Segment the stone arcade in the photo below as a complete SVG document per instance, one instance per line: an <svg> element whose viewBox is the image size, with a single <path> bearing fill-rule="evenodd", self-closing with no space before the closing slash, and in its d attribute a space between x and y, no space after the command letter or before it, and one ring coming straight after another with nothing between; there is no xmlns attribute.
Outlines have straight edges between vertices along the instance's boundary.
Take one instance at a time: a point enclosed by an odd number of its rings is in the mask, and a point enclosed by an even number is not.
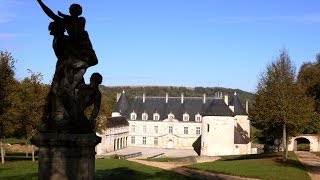
<svg viewBox="0 0 320 180"><path fill-rule="evenodd" d="M129 126L123 124L112 128L108 128L101 134L96 134L102 138L102 142L97 145L97 154L102 154L117 150L118 138L126 140L125 145L130 146L162 148L185 149L194 149L199 155L208 156L242 154L251 154L250 129L250 120L248 120L248 106L246 101L246 110L242 105L236 93L223 95L222 92L216 92L215 97L207 97L205 93L202 97L186 97L182 93L180 97L169 97L168 93L163 97L149 97L144 94L133 98L131 102L128 101L125 92L122 92L113 111L111 119L115 118L128 120ZM110 133L113 130L115 134Z"/></svg>

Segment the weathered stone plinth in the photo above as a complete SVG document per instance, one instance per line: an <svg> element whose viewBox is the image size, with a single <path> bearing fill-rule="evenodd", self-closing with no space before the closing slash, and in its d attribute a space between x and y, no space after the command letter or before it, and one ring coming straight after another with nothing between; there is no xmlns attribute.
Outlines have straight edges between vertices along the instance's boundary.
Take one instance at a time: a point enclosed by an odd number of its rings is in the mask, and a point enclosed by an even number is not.
<svg viewBox="0 0 320 180"><path fill-rule="evenodd" d="M93 180L95 172L95 147L102 139L93 133L89 134L69 134L47 133L39 133L31 139L31 143L39 147L39 151L38 158L39 163L38 174L39 180L78 180L82 179L87 180Z"/></svg>

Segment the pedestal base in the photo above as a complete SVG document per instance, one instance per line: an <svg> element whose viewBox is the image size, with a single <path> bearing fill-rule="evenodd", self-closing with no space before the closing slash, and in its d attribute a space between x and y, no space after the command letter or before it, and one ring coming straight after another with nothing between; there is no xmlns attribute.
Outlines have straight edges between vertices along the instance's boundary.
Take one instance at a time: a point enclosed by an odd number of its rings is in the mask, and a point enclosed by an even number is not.
<svg viewBox="0 0 320 180"><path fill-rule="evenodd" d="M90 180L94 180L95 168L95 147L102 139L93 133L89 134L68 134L46 133L40 133L31 138L31 143L39 147L39 151L38 158L39 163L38 174L39 180L78 180L83 179Z"/></svg>

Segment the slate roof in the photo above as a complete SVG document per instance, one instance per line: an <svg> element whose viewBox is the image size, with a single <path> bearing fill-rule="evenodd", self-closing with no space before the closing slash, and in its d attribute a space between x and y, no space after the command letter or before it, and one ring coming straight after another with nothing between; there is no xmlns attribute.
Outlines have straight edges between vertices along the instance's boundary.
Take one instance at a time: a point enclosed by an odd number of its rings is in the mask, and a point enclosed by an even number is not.
<svg viewBox="0 0 320 180"><path fill-rule="evenodd" d="M108 117L106 123L107 128L110 128L122 126L128 126L129 124L126 117L124 116L121 116L117 117Z"/></svg>
<svg viewBox="0 0 320 180"><path fill-rule="evenodd" d="M213 99L213 100L209 105L204 111L202 114L204 116L234 116L234 114L228 106L224 101L223 99Z"/></svg>
<svg viewBox="0 0 320 180"><path fill-rule="evenodd" d="M234 106L234 114L237 115L249 115L246 112L245 108L242 105L237 94L235 92L233 96L231 96L229 103L229 105Z"/></svg>
<svg viewBox="0 0 320 180"><path fill-rule="evenodd" d="M129 105L129 102L125 94L125 92L122 92L120 97L113 110L113 112L120 112L121 114L125 114L127 109L128 109Z"/></svg>

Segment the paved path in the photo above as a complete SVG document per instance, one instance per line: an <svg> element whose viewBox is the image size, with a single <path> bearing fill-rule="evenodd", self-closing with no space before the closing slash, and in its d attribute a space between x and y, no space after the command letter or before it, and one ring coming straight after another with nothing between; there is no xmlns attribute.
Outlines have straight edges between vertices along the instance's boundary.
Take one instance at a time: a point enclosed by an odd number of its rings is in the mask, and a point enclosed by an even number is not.
<svg viewBox="0 0 320 180"><path fill-rule="evenodd" d="M148 161L136 159L128 159L131 161L143 164L150 166L156 167L167 170L172 171L177 173L182 174L186 176L192 177L196 179L207 180L247 180L251 179L252 180L251 178L246 178L235 176L227 175L212 173L207 171L191 169L183 167L181 167L189 164L187 163L165 162L158 162Z"/></svg>
<svg viewBox="0 0 320 180"><path fill-rule="evenodd" d="M312 180L320 180L320 157L319 157L312 153L304 151L295 151L295 153L297 156L299 160L306 168L308 172L308 173Z"/></svg>

